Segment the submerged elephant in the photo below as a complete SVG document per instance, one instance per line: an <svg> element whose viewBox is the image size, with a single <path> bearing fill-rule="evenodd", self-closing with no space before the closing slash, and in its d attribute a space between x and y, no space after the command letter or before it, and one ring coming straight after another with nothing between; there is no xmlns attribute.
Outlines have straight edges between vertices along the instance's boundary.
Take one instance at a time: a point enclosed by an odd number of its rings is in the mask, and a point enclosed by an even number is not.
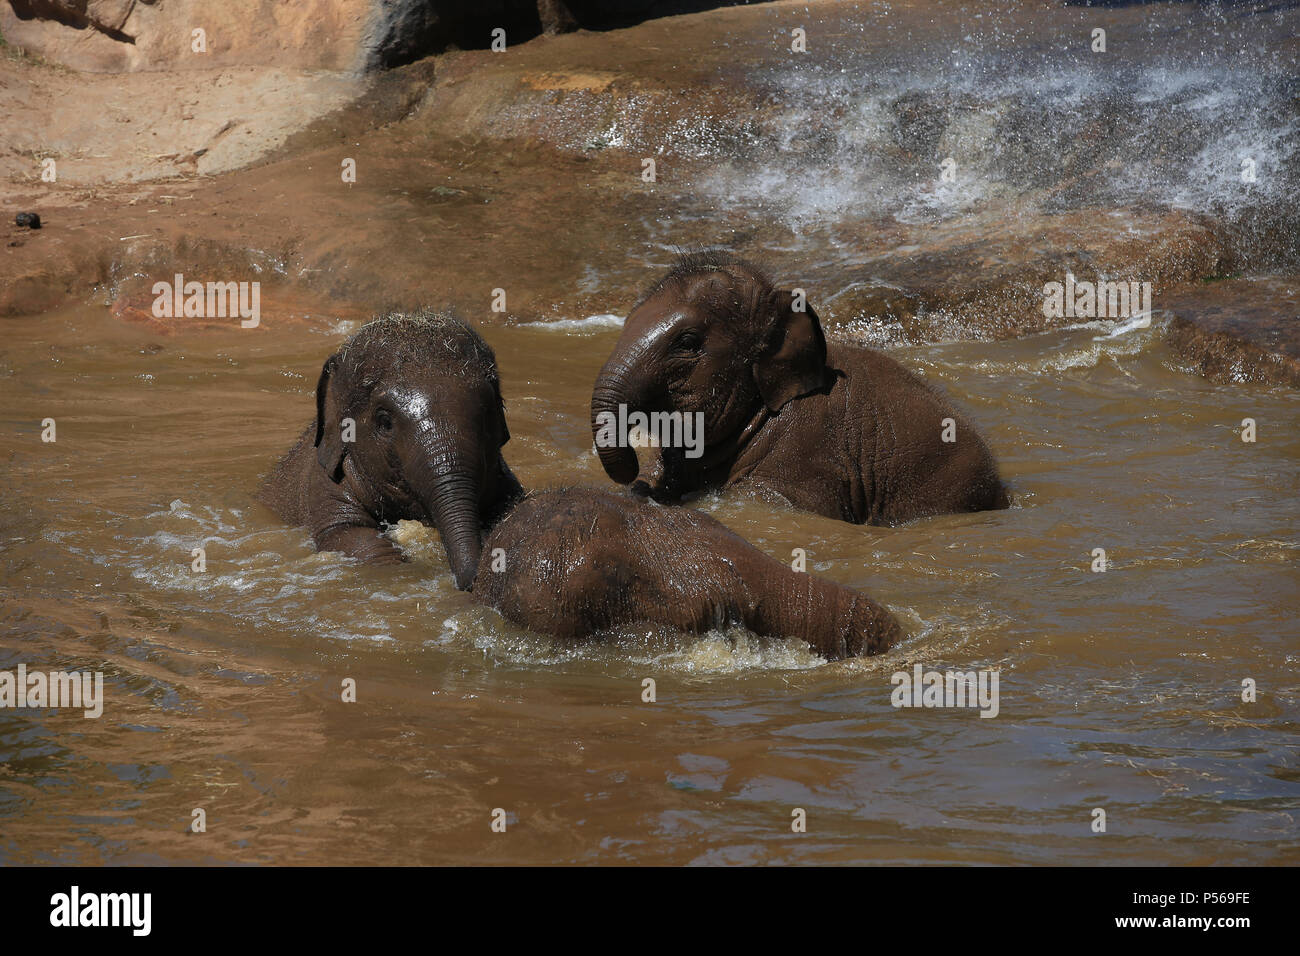
<svg viewBox="0 0 1300 956"><path fill-rule="evenodd" d="M816 312L788 291L778 290L758 268L727 253L688 253L635 307L595 384L591 406L593 434L604 470L615 481L666 502L691 492L739 485L779 495L797 508L853 523L890 524L928 515L1005 508L1009 504L993 455L974 427L946 400L889 356L866 348L826 343ZM620 427L633 411L649 416L677 413L702 425L703 447L685 448L682 442L666 443L643 464Z"/></svg>
<svg viewBox="0 0 1300 956"><path fill-rule="evenodd" d="M761 552L713 518L688 508L667 508L656 503L582 487L529 494L488 535L474 588L475 596L518 625L561 637L580 637L640 622L654 622L697 633L739 622L756 634L800 638L827 659L882 653L897 641L902 631L890 612L862 593L806 573L799 573Z"/></svg>
<svg viewBox="0 0 1300 956"><path fill-rule="evenodd" d="M500 452L507 438L494 355L475 331L450 316L424 314L414 318L389 317L367 325L326 362L317 389L317 417L266 484L261 498L287 521L308 526L318 549L340 550L369 560L400 561L396 548L378 533L380 522L406 517L423 519L438 527L458 585L517 624L561 637L577 638L640 622L656 622L696 633L734 621L761 635L798 637L828 658L883 652L898 639L900 627L887 610L861 593L792 569L761 553L708 515L590 489L564 489L524 495ZM349 419L355 429L351 442L342 439Z"/></svg>

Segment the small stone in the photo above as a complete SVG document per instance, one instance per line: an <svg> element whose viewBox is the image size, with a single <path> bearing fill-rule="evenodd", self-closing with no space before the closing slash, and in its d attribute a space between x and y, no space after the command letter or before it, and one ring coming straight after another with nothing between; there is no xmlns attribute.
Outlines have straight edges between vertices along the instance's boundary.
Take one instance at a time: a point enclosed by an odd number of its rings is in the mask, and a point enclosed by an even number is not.
<svg viewBox="0 0 1300 956"><path fill-rule="evenodd" d="M15 221L17 226L33 229L37 229L41 228L41 221L39 215L35 213L25 212L16 214Z"/></svg>

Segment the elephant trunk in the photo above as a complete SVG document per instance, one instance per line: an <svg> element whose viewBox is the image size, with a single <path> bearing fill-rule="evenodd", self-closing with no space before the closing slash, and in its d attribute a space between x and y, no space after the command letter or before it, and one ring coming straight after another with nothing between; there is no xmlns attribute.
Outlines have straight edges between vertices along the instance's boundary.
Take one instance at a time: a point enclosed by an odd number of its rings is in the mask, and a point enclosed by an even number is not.
<svg viewBox="0 0 1300 956"><path fill-rule="evenodd" d="M628 413L635 411L651 411L651 398L647 389L638 384L632 371L637 365L639 355L623 357L616 352L601 370L594 387L591 408L591 422L593 437L602 466L611 479L620 484L629 484L637 478L640 468L637 453L627 442L627 437L618 426L626 420L626 415L620 415L620 407Z"/></svg>
<svg viewBox="0 0 1300 956"><path fill-rule="evenodd" d="M782 567L781 580L763 592L747 623L756 633L798 637L806 641L820 654L831 660L847 657L883 653L901 639L901 628L891 613L864 594L806 573L798 573Z"/></svg>
<svg viewBox="0 0 1300 956"><path fill-rule="evenodd" d="M477 467L467 463L476 459L464 455L430 454L426 452L415 469L406 471L408 481L429 518L439 531L458 590L469 590L474 582L481 554L481 519L479 501L482 478Z"/></svg>

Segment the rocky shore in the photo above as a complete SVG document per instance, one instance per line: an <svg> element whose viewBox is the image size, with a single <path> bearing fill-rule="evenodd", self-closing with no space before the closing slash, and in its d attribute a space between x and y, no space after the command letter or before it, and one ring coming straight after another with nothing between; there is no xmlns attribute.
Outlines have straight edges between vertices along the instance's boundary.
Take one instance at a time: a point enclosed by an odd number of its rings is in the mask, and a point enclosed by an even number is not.
<svg viewBox="0 0 1300 956"><path fill-rule="evenodd" d="M983 4L928 0L890 5L763 3L647 20L624 29L571 30L591 14L570 3L551 24L532 6L526 40L494 53L477 22L409 23L407 41L374 41L374 10L359 0L318 0L297 13L254 22L233 4L206 28L214 55L168 53L190 21L185 3L123 4L125 20L102 14L89 28L47 16L59 3L0 2L0 109L7 134L0 146L0 193L5 220L0 315L34 314L75 302L100 301L125 320L152 322L150 286L159 279L260 280L268 285L266 322L288 321L306 296L348 314L448 302L480 321L533 321L626 311L649 275L679 246L722 244L767 263L784 283L805 286L829 330L873 344L1024 336L1079 320L1044 314L1044 285L1071 277L1151 283L1154 320L1189 370L1221 380L1300 385L1300 211L1300 107L1295 88L1300 11L1233 7L1213 13L1177 3L1098 9L1038 1L990 12ZM40 231L13 224L23 210L41 214ZM1108 52L1089 48L1095 27L1107 30ZM1214 46L1230 35L1239 46L1231 61ZM496 288L505 290L505 312L488 310ZM625 20L656 11L623 7ZM800 30L809 52L791 50ZM457 49L471 35L484 49ZM58 178L42 180L52 158Z"/></svg>

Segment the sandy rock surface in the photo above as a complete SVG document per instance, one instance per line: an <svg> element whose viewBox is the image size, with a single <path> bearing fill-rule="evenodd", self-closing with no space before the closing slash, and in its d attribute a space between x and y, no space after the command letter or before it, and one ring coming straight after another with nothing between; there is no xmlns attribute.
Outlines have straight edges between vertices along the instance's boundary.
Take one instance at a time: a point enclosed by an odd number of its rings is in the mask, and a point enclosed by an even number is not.
<svg viewBox="0 0 1300 956"><path fill-rule="evenodd" d="M0 62L6 140L0 146L0 194L4 200L0 314L38 311L93 295L106 303L139 294L156 273L271 279L373 309L449 303L482 320L529 321L626 311L645 282L680 246L722 244L770 264L781 282L809 287L824 323L836 334L878 346L907 341L1007 338L1068 323L1043 315L1043 286L1070 273L1088 279L1118 275L1153 283L1155 316L1191 368L1225 378L1295 382L1297 213L1293 196L1295 103L1269 75L1300 57L1282 29L1300 13L1233 11L1240 34L1252 37L1263 91L1217 87L1253 64L1244 58L1219 78L1213 59L1182 77L1151 69L1145 47L1118 54L1113 75L1085 58L1061 63L1053 45L1100 14L1040 1L1001 15L952 0L865 12L852 3L760 4L651 21L627 29L539 37L501 52L452 52L368 77L285 64L101 76L74 73L9 52ZM918 77L913 64L950 57L978 12L990 73L977 83L944 70ZM858 72L847 81L791 58L787 37L800 24L835 47L834 61ZM1207 55L1195 45L1197 9L1168 4L1166 34L1144 40L1167 56ZM1237 191L1238 140L1260 152L1261 181ZM1113 34L1140 36L1146 8L1105 11ZM934 180L944 155L960 156L966 183L950 188ZM40 233L12 226L14 212L31 209L46 221ZM1151 165L1140 180L1128 165L1139 140ZM506 313L486 311L492 289L508 289ZM56 184L39 178L47 157L59 164ZM1005 75L1004 60L1026 58L1018 76ZM655 182L642 179L647 158L658 163ZM340 175L353 162L355 183Z"/></svg>

